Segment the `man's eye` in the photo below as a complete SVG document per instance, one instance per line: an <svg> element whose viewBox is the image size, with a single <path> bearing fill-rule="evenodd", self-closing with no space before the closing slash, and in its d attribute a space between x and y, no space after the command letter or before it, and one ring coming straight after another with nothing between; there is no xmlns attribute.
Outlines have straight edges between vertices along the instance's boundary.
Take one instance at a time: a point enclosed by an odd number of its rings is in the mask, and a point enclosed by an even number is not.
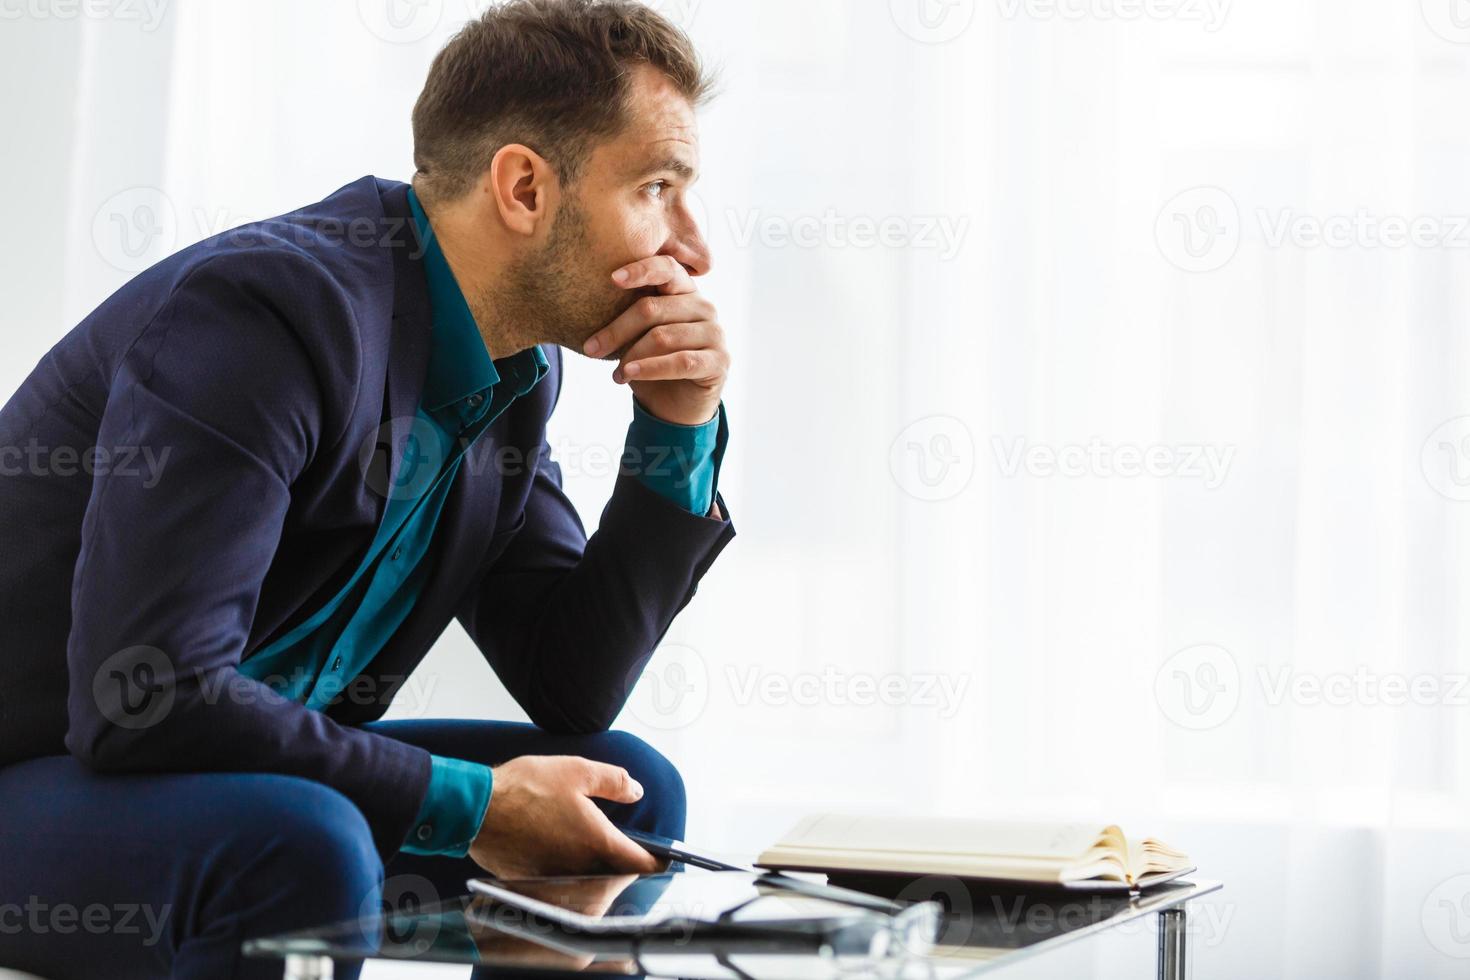
<svg viewBox="0 0 1470 980"><path fill-rule="evenodd" d="M659 180L646 185L645 192L650 196L656 199L660 198L668 185L667 181Z"/></svg>

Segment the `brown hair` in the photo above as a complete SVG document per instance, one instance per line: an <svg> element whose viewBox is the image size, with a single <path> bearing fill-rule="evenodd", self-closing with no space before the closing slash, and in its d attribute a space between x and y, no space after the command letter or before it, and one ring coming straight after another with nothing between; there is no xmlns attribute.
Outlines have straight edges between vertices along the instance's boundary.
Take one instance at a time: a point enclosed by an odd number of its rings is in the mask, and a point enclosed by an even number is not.
<svg viewBox="0 0 1470 980"><path fill-rule="evenodd" d="M563 181L574 181L596 141L615 135L624 124L631 68L644 63L664 73L695 106L707 99L711 84L688 37L662 15L635 0L510 0L494 5L463 27L436 56L412 114L416 191L427 200L453 199L467 192L501 146L522 142L547 159Z"/></svg>

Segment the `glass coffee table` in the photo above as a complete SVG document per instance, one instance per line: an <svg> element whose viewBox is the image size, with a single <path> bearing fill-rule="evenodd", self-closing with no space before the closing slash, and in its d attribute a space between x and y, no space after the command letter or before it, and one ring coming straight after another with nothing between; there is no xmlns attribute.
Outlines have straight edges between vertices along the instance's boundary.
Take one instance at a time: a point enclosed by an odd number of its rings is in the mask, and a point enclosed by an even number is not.
<svg viewBox="0 0 1470 980"><path fill-rule="evenodd" d="M900 952L879 958L855 958L833 953L830 949L733 953L720 950L582 955L510 927L492 913L493 903L479 895L463 897L330 926L249 941L243 950L247 956L280 960L287 980L328 980L335 961L391 960L480 966L493 976L564 977L594 972L692 980L842 980L870 977L892 980L950 980L977 976L1148 917L1158 918L1157 977L1161 980L1185 980L1188 974L1187 904L1222 887L1217 881L1177 880L1141 892L1003 891L951 878L929 877L905 885L898 897L903 900L936 899L946 909L937 945L921 956ZM725 874L689 869L685 875Z"/></svg>

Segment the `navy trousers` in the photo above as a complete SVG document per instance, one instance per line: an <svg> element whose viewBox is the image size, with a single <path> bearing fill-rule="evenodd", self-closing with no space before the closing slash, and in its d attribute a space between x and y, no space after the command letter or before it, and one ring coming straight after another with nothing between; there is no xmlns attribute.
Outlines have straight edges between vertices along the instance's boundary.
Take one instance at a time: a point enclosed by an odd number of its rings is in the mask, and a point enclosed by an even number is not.
<svg viewBox="0 0 1470 980"><path fill-rule="evenodd" d="M36 973L50 980L279 978L281 963L243 958L238 950L245 939L336 922L378 912L385 900L397 906L463 895L467 878L484 874L471 860L397 854L384 868L360 811L345 796L321 784L295 777L259 774L96 775L68 756L41 758L0 769L0 966ZM370 729L443 755L494 765L522 755L577 755L625 767L646 791L637 804L598 803L615 823L672 838L683 839L685 792L678 772L663 756L634 736L619 731L582 736L548 734L530 725L500 722L427 721L377 722ZM355 977L355 968L339 965L338 976Z"/></svg>

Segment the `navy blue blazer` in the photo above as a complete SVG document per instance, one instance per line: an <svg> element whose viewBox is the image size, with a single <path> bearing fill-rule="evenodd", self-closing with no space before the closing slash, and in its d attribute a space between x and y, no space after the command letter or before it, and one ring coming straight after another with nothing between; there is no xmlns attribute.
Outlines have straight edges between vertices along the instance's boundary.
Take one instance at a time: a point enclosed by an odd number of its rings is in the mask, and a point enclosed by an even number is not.
<svg viewBox="0 0 1470 980"><path fill-rule="evenodd" d="M551 731L590 732L610 726L660 638L734 532L731 522L693 515L622 472L590 541L564 492L544 435L562 380L560 349L547 346L550 374L496 420L472 448L445 504L426 563L428 579L410 615L341 702L320 713L278 697L236 670L243 656L292 628L343 585L372 541L425 378L430 334L429 296L404 184L364 176L310 207L215 236L163 260L119 289L48 352L0 412L0 764L67 751L103 772L254 771L306 777L340 790L363 811L384 854L397 850L420 808L431 768L427 751L354 727L377 718L453 617L457 619L533 722Z"/></svg>

